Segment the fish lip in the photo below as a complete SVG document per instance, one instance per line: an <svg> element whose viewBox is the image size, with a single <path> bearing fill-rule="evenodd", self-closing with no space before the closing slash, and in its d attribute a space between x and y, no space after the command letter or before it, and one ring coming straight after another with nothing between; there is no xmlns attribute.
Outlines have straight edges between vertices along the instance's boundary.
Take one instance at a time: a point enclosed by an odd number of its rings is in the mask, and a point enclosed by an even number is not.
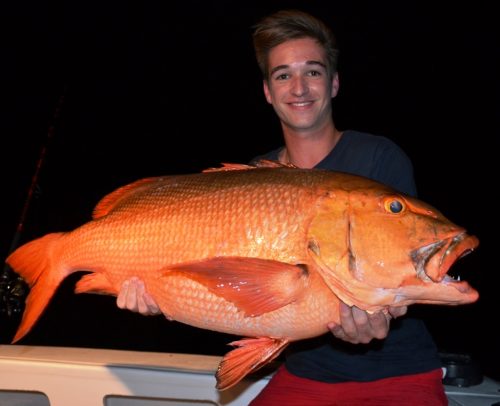
<svg viewBox="0 0 500 406"><path fill-rule="evenodd" d="M479 243L477 237L469 235L464 231L449 238L432 243L414 250L411 255L413 261L419 278L425 281L442 282L448 283L453 282L459 284L459 282L447 275L448 271L456 261L476 249Z"/></svg>

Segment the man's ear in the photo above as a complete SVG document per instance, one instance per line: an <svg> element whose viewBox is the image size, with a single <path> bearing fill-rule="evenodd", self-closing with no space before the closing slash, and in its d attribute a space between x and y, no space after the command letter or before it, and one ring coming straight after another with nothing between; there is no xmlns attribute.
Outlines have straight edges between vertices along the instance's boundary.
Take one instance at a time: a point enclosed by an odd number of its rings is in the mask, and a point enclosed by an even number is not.
<svg viewBox="0 0 500 406"><path fill-rule="evenodd" d="M339 76L337 71L333 76L332 79L332 83L331 98L335 98L337 96L339 89L340 84L339 81Z"/></svg>
<svg viewBox="0 0 500 406"><path fill-rule="evenodd" d="M263 88L265 96L266 99L269 104L272 104L272 99L271 94L269 89L269 85L267 81L267 80L264 79L263 82Z"/></svg>

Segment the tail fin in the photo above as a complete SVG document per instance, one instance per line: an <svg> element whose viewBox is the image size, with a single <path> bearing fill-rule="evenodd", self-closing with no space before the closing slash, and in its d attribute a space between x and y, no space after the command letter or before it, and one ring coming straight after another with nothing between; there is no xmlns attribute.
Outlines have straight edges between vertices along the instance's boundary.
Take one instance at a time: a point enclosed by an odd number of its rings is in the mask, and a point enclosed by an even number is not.
<svg viewBox="0 0 500 406"><path fill-rule="evenodd" d="M26 301L26 306L21 323L12 342L16 342L29 332L40 316L53 296L57 288L68 273L63 273L55 267L53 259L54 253L53 249L64 233L53 233L32 241L20 247L9 256L6 261L12 268L17 273L22 276L29 285L31 289Z"/></svg>

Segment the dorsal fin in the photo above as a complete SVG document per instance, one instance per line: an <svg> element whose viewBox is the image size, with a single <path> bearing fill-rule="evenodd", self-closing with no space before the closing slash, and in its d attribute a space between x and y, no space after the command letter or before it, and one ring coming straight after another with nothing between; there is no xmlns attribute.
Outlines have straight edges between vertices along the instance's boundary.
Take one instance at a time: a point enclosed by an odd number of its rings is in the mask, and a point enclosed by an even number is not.
<svg viewBox="0 0 500 406"><path fill-rule="evenodd" d="M242 170L253 169L256 167L254 166L245 164L233 163L222 163L222 167L214 167L208 168L202 171L203 173L212 172L227 171L238 170Z"/></svg>
<svg viewBox="0 0 500 406"><path fill-rule="evenodd" d="M216 172L221 171L244 170L260 168L276 168L285 167L296 168L296 166L292 164L287 163L287 164L272 160L262 159L261 160L255 161L253 165L246 164L232 163L222 163L222 167L214 167L203 170L202 172Z"/></svg>
<svg viewBox="0 0 500 406"><path fill-rule="evenodd" d="M150 185L156 181L162 178L156 177L147 178L141 179L127 185L121 187L115 190L102 198L95 207L92 214L93 220L104 216L108 214L119 202L133 194L144 187Z"/></svg>
<svg viewBox="0 0 500 406"><path fill-rule="evenodd" d="M257 161L255 161L255 167L276 168L281 168L285 167L292 168L297 168L296 166L290 163L282 163L275 160L261 159Z"/></svg>

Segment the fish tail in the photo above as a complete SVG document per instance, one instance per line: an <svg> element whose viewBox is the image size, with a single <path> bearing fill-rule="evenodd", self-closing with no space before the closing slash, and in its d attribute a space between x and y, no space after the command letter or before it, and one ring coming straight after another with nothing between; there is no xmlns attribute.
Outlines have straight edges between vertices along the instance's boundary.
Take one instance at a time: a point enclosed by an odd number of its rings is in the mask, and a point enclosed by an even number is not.
<svg viewBox="0 0 500 406"><path fill-rule="evenodd" d="M54 250L64 233L53 233L32 241L20 247L9 256L6 261L16 273L18 273L27 282L31 289L26 301L24 314L15 336L12 341L13 343L18 341L29 332L40 316L53 296L57 288L69 272L64 273L59 271L54 263Z"/></svg>

